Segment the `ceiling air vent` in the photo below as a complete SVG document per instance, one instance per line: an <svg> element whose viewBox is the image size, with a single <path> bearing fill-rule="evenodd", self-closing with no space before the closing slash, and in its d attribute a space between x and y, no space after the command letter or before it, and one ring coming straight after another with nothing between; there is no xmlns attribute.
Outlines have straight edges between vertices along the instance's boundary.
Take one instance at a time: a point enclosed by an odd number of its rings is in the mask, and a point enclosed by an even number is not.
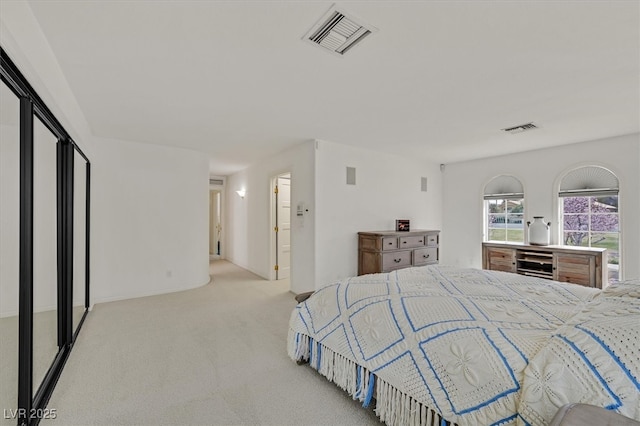
<svg viewBox="0 0 640 426"><path fill-rule="evenodd" d="M350 15L338 9L334 5L313 27L302 39L323 48L334 54L343 55L355 45L364 39L367 35L377 31L377 29Z"/></svg>
<svg viewBox="0 0 640 426"><path fill-rule="evenodd" d="M536 129L540 128L539 127L533 123L527 123L525 124L524 124L508 128L502 129L504 131L511 134L515 134Z"/></svg>

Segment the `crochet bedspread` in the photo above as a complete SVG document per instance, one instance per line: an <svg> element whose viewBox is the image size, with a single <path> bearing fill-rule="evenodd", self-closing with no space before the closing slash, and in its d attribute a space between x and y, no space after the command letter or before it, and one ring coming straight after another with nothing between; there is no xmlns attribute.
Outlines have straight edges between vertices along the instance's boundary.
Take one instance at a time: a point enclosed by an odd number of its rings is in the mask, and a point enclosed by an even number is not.
<svg viewBox="0 0 640 426"><path fill-rule="evenodd" d="M604 297L601 290L503 272L436 266L428 266L350 278L324 287L294 309L290 320L289 355L296 360L307 359L313 367L366 404L375 397L377 414L388 424L430 424L432 412L440 421L466 425L546 424L563 403L588 401L633 417L639 415L639 375L640 299L628 295ZM624 331L617 331L617 321L623 321Z"/></svg>

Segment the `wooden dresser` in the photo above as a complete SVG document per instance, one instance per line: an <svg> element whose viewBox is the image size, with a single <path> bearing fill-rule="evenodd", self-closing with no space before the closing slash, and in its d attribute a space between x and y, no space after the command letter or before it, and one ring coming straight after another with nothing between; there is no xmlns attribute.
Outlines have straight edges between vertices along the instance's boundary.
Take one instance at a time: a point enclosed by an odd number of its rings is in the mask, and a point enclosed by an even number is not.
<svg viewBox="0 0 640 426"><path fill-rule="evenodd" d="M387 272L408 267L438 263L439 255L439 230L417 230L406 232L386 231L358 232L358 275L374 273Z"/></svg>
<svg viewBox="0 0 640 426"><path fill-rule="evenodd" d="M483 247L483 268L509 272L583 285L589 287L602 288L603 284L607 282L607 253L605 248L595 248L551 245L547 246L527 245L519 243L498 243L484 242Z"/></svg>

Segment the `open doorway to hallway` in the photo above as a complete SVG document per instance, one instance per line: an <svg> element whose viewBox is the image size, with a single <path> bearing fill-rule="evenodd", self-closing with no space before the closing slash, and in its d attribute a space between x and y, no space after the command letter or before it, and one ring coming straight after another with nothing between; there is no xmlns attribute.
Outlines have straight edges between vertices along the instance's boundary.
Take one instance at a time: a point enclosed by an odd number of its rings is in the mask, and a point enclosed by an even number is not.
<svg viewBox="0 0 640 426"><path fill-rule="evenodd" d="M224 258L223 253L223 228L222 223L223 219L222 215L223 209L222 205L224 201L224 179L210 179L210 184L209 199L210 203L209 216L209 253L210 259L219 259Z"/></svg>
<svg viewBox="0 0 640 426"><path fill-rule="evenodd" d="M272 180L272 226L272 258L274 267L271 275L271 279L279 280L289 278L291 265L291 174L287 172L275 176Z"/></svg>

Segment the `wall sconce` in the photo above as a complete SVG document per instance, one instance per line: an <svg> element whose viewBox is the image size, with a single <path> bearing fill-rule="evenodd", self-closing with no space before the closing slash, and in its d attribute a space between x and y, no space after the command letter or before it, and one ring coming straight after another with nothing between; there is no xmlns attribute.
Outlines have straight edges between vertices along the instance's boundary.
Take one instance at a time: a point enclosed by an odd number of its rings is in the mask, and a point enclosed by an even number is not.
<svg viewBox="0 0 640 426"><path fill-rule="evenodd" d="M237 190L236 193L242 198L244 198L246 193L246 190L244 189L239 189L241 190Z"/></svg>

